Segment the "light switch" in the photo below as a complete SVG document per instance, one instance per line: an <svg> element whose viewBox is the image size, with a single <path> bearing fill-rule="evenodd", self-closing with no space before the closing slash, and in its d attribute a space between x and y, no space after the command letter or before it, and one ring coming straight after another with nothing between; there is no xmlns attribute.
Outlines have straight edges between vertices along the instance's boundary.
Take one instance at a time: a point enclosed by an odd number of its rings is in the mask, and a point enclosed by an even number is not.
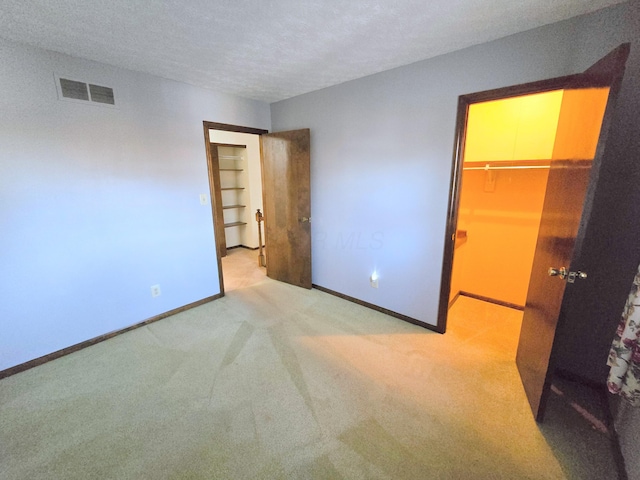
<svg viewBox="0 0 640 480"><path fill-rule="evenodd" d="M200 204L202 205L206 205L207 203L207 195L203 193L202 193L199 195L200 199Z"/></svg>

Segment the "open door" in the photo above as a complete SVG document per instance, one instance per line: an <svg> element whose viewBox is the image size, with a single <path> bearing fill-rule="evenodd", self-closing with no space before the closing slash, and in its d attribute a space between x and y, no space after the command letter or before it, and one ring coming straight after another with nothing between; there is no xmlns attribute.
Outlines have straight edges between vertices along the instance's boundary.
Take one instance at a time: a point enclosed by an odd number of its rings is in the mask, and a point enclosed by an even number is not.
<svg viewBox="0 0 640 480"><path fill-rule="evenodd" d="M294 130L261 135L264 217L267 271L267 277L305 288L311 288L311 245L310 190L310 129Z"/></svg>
<svg viewBox="0 0 640 480"><path fill-rule="evenodd" d="M582 74L573 76L563 87L564 94L535 253L519 342L516 362L528 400L537 421L542 421L554 367L553 351L558 323L562 321L565 289L580 289L582 283L593 281L572 259L576 258L590 217L594 189L597 182L611 117L629 51L629 45L625 44L616 49Z"/></svg>

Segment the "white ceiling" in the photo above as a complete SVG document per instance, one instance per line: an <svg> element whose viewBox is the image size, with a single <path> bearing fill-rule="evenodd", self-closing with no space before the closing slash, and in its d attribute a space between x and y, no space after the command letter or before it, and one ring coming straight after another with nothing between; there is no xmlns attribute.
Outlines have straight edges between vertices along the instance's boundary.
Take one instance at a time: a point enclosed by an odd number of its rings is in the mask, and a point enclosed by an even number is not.
<svg viewBox="0 0 640 480"><path fill-rule="evenodd" d="M60 52L244 97L273 102L529 29L599 9L622 0L256 0L1 0L0 5L0 36Z"/></svg>

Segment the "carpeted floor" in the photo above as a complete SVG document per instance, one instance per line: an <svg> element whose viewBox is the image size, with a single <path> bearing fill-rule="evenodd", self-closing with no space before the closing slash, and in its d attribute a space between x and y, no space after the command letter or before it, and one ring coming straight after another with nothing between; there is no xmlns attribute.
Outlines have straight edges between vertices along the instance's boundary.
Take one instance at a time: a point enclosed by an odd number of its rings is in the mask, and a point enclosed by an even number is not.
<svg viewBox="0 0 640 480"><path fill-rule="evenodd" d="M55 361L0 381L0 479L17 479L502 479L615 478L605 443L585 443L590 429L562 439L538 428L531 415L514 363L521 312L461 297L451 311L449 333L440 335L315 290L308 291L265 278L259 284L229 292L221 299L130 332ZM589 450L581 459L583 443Z"/></svg>
<svg viewBox="0 0 640 480"><path fill-rule="evenodd" d="M266 268L260 267L258 263L259 251L240 247L228 249L226 256L222 258L222 264L225 292L229 292L236 289L251 286L262 281L266 278ZM266 249L263 250L266 258Z"/></svg>

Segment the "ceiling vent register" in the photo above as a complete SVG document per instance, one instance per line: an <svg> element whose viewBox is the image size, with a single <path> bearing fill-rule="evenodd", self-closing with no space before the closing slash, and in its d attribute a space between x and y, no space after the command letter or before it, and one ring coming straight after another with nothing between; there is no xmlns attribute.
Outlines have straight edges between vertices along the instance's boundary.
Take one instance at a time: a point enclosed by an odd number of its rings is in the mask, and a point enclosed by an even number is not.
<svg viewBox="0 0 640 480"><path fill-rule="evenodd" d="M115 105L115 101L113 89L109 87L101 86L63 78L59 78L60 92L63 98L75 100L88 101L102 104Z"/></svg>

